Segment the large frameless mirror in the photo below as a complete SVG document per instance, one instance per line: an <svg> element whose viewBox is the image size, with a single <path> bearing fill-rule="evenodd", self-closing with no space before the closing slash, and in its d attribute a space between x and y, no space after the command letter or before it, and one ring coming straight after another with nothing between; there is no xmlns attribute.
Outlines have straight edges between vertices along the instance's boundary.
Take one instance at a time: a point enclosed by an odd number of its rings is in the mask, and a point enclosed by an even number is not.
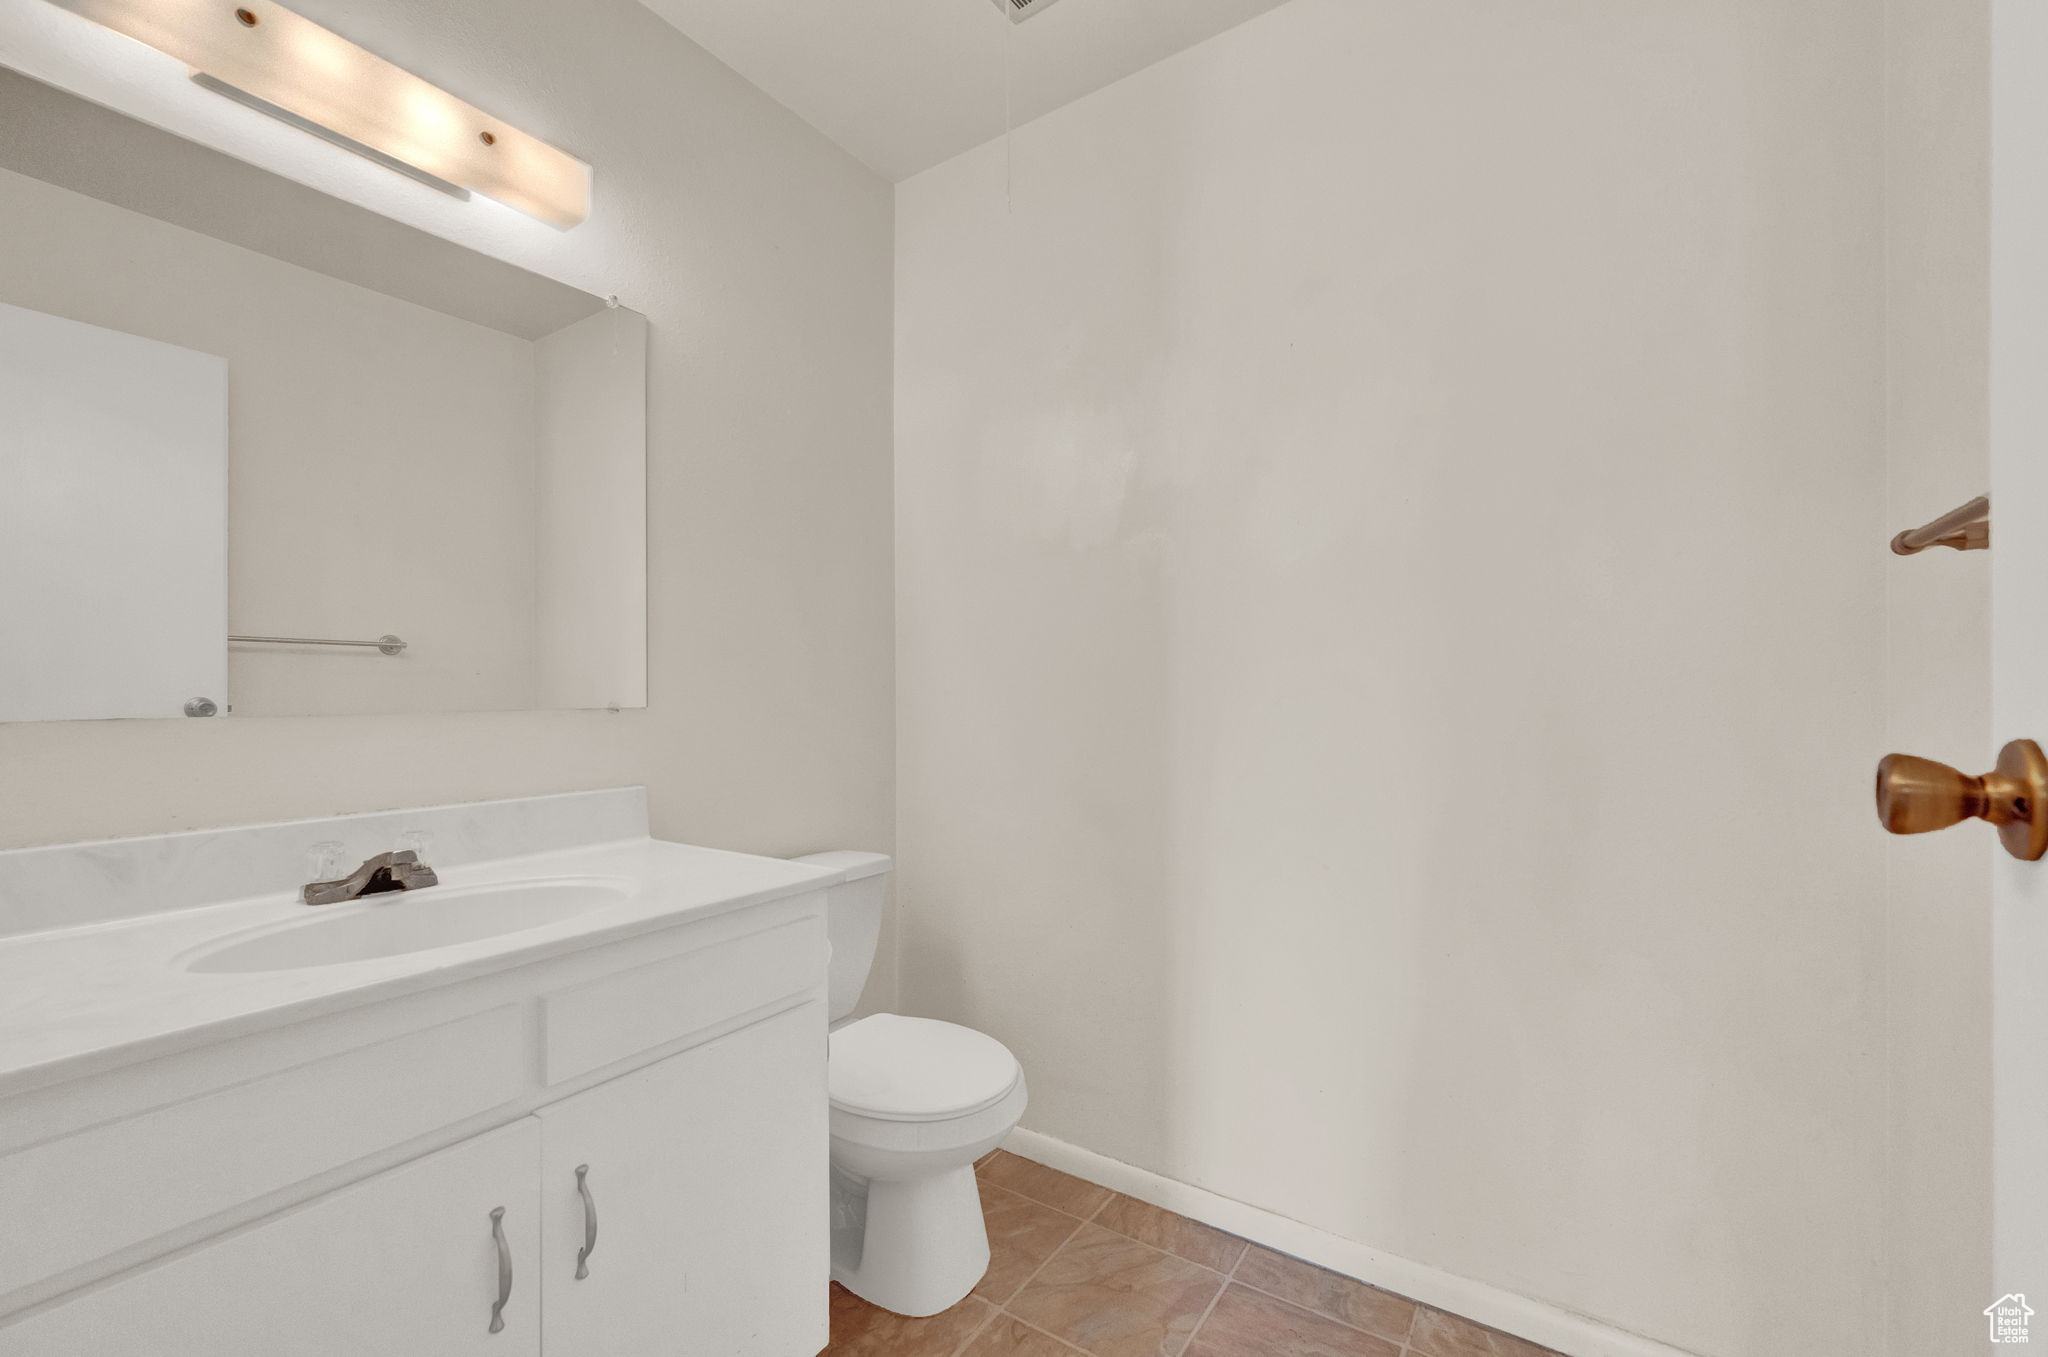
<svg viewBox="0 0 2048 1357"><path fill-rule="evenodd" d="M646 321L635 312L372 213L23 76L0 68L0 721L644 706Z"/></svg>

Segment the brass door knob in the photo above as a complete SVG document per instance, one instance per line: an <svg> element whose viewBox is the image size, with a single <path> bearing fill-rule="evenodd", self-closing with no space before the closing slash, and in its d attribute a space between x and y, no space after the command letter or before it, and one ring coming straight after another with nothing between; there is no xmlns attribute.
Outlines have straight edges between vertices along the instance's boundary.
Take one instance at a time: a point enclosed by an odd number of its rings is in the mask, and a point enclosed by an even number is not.
<svg viewBox="0 0 2048 1357"><path fill-rule="evenodd" d="M2033 740L2016 740L2003 747L1995 770L1980 777L1968 776L1945 764L1909 755L1890 754L1879 763L1875 782L1878 816L1885 829L1898 835L1936 831L1973 817L1995 825L2005 849L2016 858L2032 861L2048 855L2048 757Z"/></svg>

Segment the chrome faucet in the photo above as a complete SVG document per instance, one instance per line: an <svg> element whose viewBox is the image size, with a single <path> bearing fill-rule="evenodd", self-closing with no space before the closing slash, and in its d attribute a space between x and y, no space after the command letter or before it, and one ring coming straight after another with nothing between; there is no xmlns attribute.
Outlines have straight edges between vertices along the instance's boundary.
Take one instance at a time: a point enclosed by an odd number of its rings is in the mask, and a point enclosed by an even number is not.
<svg viewBox="0 0 2048 1357"><path fill-rule="evenodd" d="M420 888L437 884L438 878L433 869L419 862L417 852L408 849L380 854L365 861L351 874L338 880L309 883L302 888L302 899L306 905L324 905L350 901L365 895Z"/></svg>

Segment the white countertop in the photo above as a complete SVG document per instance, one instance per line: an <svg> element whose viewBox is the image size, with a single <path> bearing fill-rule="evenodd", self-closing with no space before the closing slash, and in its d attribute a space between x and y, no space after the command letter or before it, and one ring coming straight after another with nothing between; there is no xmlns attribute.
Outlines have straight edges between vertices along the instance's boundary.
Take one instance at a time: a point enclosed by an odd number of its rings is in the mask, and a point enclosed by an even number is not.
<svg viewBox="0 0 2048 1357"><path fill-rule="evenodd" d="M442 887L374 896L362 902L313 908L286 892L0 938L0 1097L174 1050L381 1000L830 885L839 873L799 863L637 838L441 868ZM297 969L239 973L193 972L182 964L191 954L248 931L348 910L401 908L438 888L464 889L539 878L609 878L627 888L620 902L533 929L418 952Z"/></svg>

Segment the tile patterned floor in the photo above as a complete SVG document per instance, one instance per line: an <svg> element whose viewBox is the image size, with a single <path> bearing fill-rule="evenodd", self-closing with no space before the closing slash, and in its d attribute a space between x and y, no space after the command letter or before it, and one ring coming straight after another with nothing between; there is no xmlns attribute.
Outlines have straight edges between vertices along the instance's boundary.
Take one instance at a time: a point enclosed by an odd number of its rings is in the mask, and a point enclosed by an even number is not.
<svg viewBox="0 0 2048 1357"><path fill-rule="evenodd" d="M915 1320L883 1312L833 1285L831 1357L1329 1357L1560 1357L1549 1350L1319 1268L999 1150L977 1166L992 1255L989 1271L971 1296L944 1314Z"/></svg>

